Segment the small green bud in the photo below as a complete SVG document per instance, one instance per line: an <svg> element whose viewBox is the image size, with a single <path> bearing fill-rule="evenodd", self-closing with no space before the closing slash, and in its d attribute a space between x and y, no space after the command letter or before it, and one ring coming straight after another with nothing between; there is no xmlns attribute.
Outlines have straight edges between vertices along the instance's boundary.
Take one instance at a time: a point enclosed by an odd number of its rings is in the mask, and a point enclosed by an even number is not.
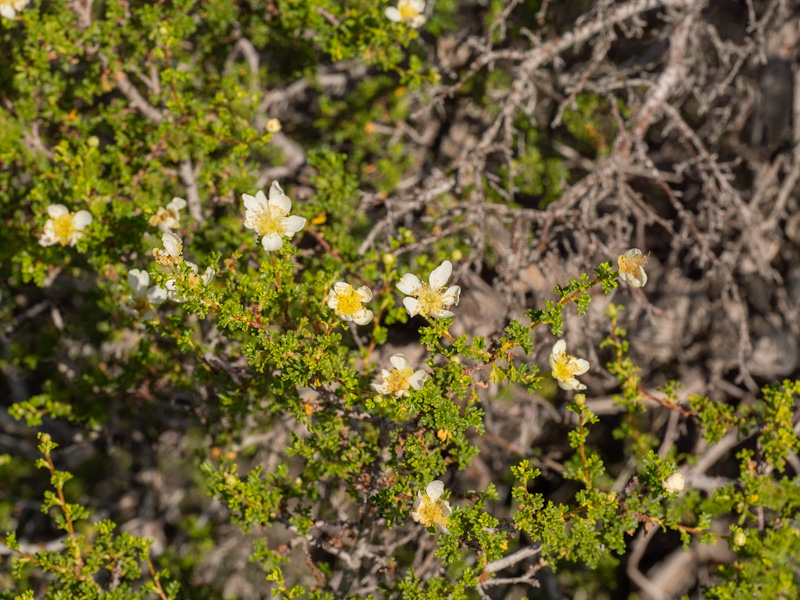
<svg viewBox="0 0 800 600"><path fill-rule="evenodd" d="M385 253L382 257L382 261L384 265L387 269L392 267L396 263L397 259L396 256L390 253Z"/></svg>
<svg viewBox="0 0 800 600"><path fill-rule="evenodd" d="M458 249L456 249L451 252L451 257L452 261L461 261L463 258L463 253Z"/></svg>
<svg viewBox="0 0 800 600"><path fill-rule="evenodd" d="M96 136L90 136L87 140L87 142L88 146L92 148L97 148L98 147L100 142L98 137Z"/></svg>
<svg viewBox="0 0 800 600"><path fill-rule="evenodd" d="M745 545L747 541L747 536L741 531L736 531L733 535L733 544L740 547Z"/></svg>

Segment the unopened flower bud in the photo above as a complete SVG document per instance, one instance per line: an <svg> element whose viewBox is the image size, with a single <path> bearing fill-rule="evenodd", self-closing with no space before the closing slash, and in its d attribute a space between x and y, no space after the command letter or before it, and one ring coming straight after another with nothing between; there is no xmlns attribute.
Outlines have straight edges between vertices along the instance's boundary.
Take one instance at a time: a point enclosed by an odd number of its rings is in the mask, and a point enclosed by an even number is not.
<svg viewBox="0 0 800 600"><path fill-rule="evenodd" d="M282 125L280 120L276 118L273 118L268 120L266 124L266 128L267 132L272 133L276 133L282 130Z"/></svg>
<svg viewBox="0 0 800 600"><path fill-rule="evenodd" d="M664 490L669 493L677 493L683 491L685 487L685 478L681 473L675 472L664 479L662 483Z"/></svg>

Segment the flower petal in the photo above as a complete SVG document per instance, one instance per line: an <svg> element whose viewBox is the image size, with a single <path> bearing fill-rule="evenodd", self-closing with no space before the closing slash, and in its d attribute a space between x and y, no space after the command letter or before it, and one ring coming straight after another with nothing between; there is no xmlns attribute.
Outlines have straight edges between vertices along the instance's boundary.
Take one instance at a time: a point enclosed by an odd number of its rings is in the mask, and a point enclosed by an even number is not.
<svg viewBox="0 0 800 600"><path fill-rule="evenodd" d="M399 22L402 20L402 16L399 10L395 7L387 7L384 12L385 16L390 20L395 22ZM8 18L13 18L12 16Z"/></svg>
<svg viewBox="0 0 800 600"><path fill-rule="evenodd" d="M163 303L167 298L167 294L166 290L162 288L157 286L153 286L147 290L147 297L151 304L157 305Z"/></svg>
<svg viewBox="0 0 800 600"><path fill-rule="evenodd" d="M413 295L418 290L421 285L419 278L413 274L409 273L404 275L396 285L397 288L403 293L407 295Z"/></svg>
<svg viewBox="0 0 800 600"><path fill-rule="evenodd" d="M435 289L443 288L447 283L452 273L452 263L448 260L444 260L441 265L432 271L429 278L430 286Z"/></svg>
<svg viewBox="0 0 800 600"><path fill-rule="evenodd" d="M418 390L422 389L424 383L428 378L428 373L423 370L417 370L409 379L409 383L413 389Z"/></svg>
<svg viewBox="0 0 800 600"><path fill-rule="evenodd" d="M333 294L328 297L327 305L330 309L335 310L338 306L338 296L335 294Z"/></svg>
<svg viewBox="0 0 800 600"><path fill-rule="evenodd" d="M266 203L266 199L264 197L264 205L257 197L247 194L243 194L242 196L244 203L245 208L249 211L261 211ZM263 192L257 192L262 196L263 196Z"/></svg>
<svg viewBox="0 0 800 600"><path fill-rule="evenodd" d="M269 195L271 199L280 195L285 195L284 191L280 185L277 180L272 183L270 189L270 193Z"/></svg>
<svg viewBox="0 0 800 600"><path fill-rule="evenodd" d="M374 315L372 311L368 309L363 309L356 313L352 318L353 322L354 322L358 325L365 325L372 321Z"/></svg>
<svg viewBox="0 0 800 600"><path fill-rule="evenodd" d="M268 206L277 207L284 211L287 215L291 210L292 203L288 196L285 195L277 182L274 182L269 192L269 197Z"/></svg>
<svg viewBox="0 0 800 600"><path fill-rule="evenodd" d="M571 390L580 389L576 386L581 384L575 379L570 379L565 381L563 380L557 379L558 386L562 389L567 391Z"/></svg>
<svg viewBox="0 0 800 600"><path fill-rule="evenodd" d="M577 370L573 373L576 375L581 375L587 372L590 368L590 364L586 359L576 358L571 361L575 366L576 364Z"/></svg>
<svg viewBox="0 0 800 600"><path fill-rule="evenodd" d="M402 370L411 367L410 363L404 355L399 353L390 357L390 362L395 369Z"/></svg>
<svg viewBox="0 0 800 600"><path fill-rule="evenodd" d="M444 491L444 483L439 480L435 480L427 485L426 489L426 493L429 498L434 502L439 499L442 495Z"/></svg>
<svg viewBox="0 0 800 600"><path fill-rule="evenodd" d="M50 217L55 218L62 216L68 213L69 211L65 205L59 204L52 204L47 207L47 212Z"/></svg>
<svg viewBox="0 0 800 600"><path fill-rule="evenodd" d="M147 271L136 269L132 269L128 271L128 282L135 295L139 296L145 294L150 281L150 277Z"/></svg>
<svg viewBox="0 0 800 600"><path fill-rule="evenodd" d="M640 283L640 287L644 287L644 286L647 282L648 278L646 273L643 267L640 266L638 269L638 282Z"/></svg>
<svg viewBox="0 0 800 600"><path fill-rule="evenodd" d="M202 278L204 285L208 286L211 281L216 274L216 270L210 267L207 267L204 272Z"/></svg>
<svg viewBox="0 0 800 600"><path fill-rule="evenodd" d="M457 307L460 297L461 290L460 286L450 286L446 291L443 296L447 306L452 305L456 305Z"/></svg>
<svg viewBox="0 0 800 600"><path fill-rule="evenodd" d="M182 249L182 238L171 232L166 232L162 234L162 242L166 251L172 256L176 257L181 255Z"/></svg>
<svg viewBox="0 0 800 600"><path fill-rule="evenodd" d="M373 298L373 293L369 287L365 286L361 286L357 291L358 295L362 298L362 302L370 302Z"/></svg>
<svg viewBox="0 0 800 600"><path fill-rule="evenodd" d="M184 199L179 197L173 197L171 201L166 205L166 208L176 212L186 207L188 202Z"/></svg>
<svg viewBox="0 0 800 600"><path fill-rule="evenodd" d="M408 296L403 299L403 304L407 311L410 317L416 316L419 312L419 304L418 299Z"/></svg>
<svg viewBox="0 0 800 600"><path fill-rule="evenodd" d="M93 219L91 213L85 210L79 210L73 217L73 226L78 230L82 230L91 223Z"/></svg>
<svg viewBox="0 0 800 600"><path fill-rule="evenodd" d="M336 294L341 294L347 291L350 287L350 285L342 281L338 281L334 283L333 289Z"/></svg>
<svg viewBox="0 0 800 600"><path fill-rule="evenodd" d="M293 235L301 230L305 227L307 220L306 218L294 215L292 215L284 219L283 223L287 237Z"/></svg>
<svg viewBox="0 0 800 600"><path fill-rule="evenodd" d="M282 246L282 239L280 235L273 233L267 233L262 239L262 244L265 250L269 252L279 250Z"/></svg>

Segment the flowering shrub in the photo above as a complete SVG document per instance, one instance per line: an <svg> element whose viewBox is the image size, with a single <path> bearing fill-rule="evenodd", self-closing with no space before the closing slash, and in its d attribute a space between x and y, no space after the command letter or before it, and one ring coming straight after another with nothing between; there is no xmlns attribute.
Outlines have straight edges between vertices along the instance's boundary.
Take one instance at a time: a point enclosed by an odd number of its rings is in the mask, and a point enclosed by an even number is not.
<svg viewBox="0 0 800 600"><path fill-rule="evenodd" d="M755 311L771 303L753 277L793 282L792 259L768 261L770 231L783 221L797 172L781 190L743 201L729 170L745 161L717 162L720 123L701 127L696 120L718 118L733 78L724 72L684 110L673 93L686 74L709 77L711 66L688 69L708 53L686 49L708 38L704 12L682 0L604 3L581 16L546 2L323 1L122 3L0 1L0 211L3 217L0 357L4 403L0 429L0 600L130 598L504 598L536 593L541 585L560 595L737 598L798 596L800 552L796 365L762 359L757 349L780 337L781 327ZM672 120L655 138L690 142L692 161L649 155L648 132L657 117ZM696 190L718 189L730 215L686 198ZM758 53L766 21L753 18L741 53ZM660 54L669 37L661 78L638 45L651 42ZM616 35L626 36L612 69L600 68ZM752 211L768 204L761 228L750 228ZM774 294L790 308L793 286ZM706 294L711 304L677 310Z"/></svg>

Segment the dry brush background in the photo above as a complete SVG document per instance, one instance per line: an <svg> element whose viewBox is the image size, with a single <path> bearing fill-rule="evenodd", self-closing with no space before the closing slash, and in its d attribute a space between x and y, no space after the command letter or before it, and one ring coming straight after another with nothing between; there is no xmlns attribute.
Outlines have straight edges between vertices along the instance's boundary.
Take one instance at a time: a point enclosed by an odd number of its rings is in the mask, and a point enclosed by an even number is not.
<svg viewBox="0 0 800 600"><path fill-rule="evenodd" d="M361 249L388 249L386 234L423 223L429 204L445 215L434 233L394 253L418 251L449 235L468 240L471 250L457 266L456 277L463 290L453 332L492 335L525 310L553 298L553 287L635 246L650 254L647 286L639 291L622 286L611 299L626 306L623 318L648 391L673 378L684 383L683 393L706 394L718 402L752 403L762 385L800 375L800 80L797 76L800 6L787 0L634 0L538 4L535 11L521 1L509 0L499 18L484 28L484 2L462 2L458 32L434 36L423 31L420 41L442 78L439 87L415 94L413 116L406 122L375 123L375 135L403 141L414 165L391 196L364 192L358 200L375 222ZM249 545L233 526L225 525L225 508L207 500L179 458L207 442L192 435L191 399L175 399L186 413L154 436L142 431L123 431L113 440L82 440L67 430L66 468L74 468L117 446L128 447L132 459L95 491L96 511L124 523L127 530L156 539L155 551L181 553L188 535L178 524L189 506L198 509L197 527L214 522L217 545L201 558L195 573L197 585L209 583L248 600L268 597L259 569L248 563ZM519 390L496 395L491 387L485 396L486 434L474 442L482 449L469 471L444 479L456 502L466 489L482 489L517 460L534 453L553 500L570 497L570 486L558 477L567 448L564 406ZM301 540L287 530L266 532L271 539L290 544L298 579L308 578L318 557L337 555L341 569L331 588L358 595L374 592L388 553L407 544L416 549L415 568L419 576L441 573L433 538L410 521L403 529L373 533L370 543L356 552L348 530L322 524ZM638 590L646 598L698 597L717 563L732 560L725 547L695 546L683 553L676 538L639 533L632 542L616 598ZM571 351L590 360L594 368L585 377L590 407L602 417L593 440L608 456L625 464L609 433L615 424L616 379L601 367L609 357L597 348L609 329L602 312L608 299L598 291L588 318L567 320L566 335ZM330 63L313 86L301 79L281 89L263 90L262 110L300 129L312 126L317 94L341 98L372 73L360 63ZM663 455L674 445L700 459L686 474L689 487L710 489L724 480L739 441L733 435L710 449L678 415L654 403L647 409ZM540 145L563 164L562 178L546 182L564 191L549 204L514 187L528 166L520 161L532 140L518 129L521 119L537 123ZM507 582L481 591L490 598L517 598L537 584L552 598L563 598L563 581L528 558L503 570ZM286 132L275 136L287 160L264 170L262 183L279 177L301 198L307 193L306 147ZM251 462L271 468L296 423L289 419L266 434L255 431L241 444L259 447ZM0 413L0 444L6 452L34 455L29 431ZM595 111L579 137L564 121L577 99L593 96ZM21 539L41 540L44 516L20 502ZM495 517L511 515L510 489L500 485ZM259 55L244 38L231 47L258 68ZM538 365L545 367L552 336L539 329ZM399 346L415 365L422 359L422 348ZM506 74L507 86L486 85L497 72ZM11 374L6 372L10 394L24 396ZM623 468L614 489L624 488L629 472ZM137 92L119 88L137 109ZM399 348L391 345L376 359L384 361ZM800 458L792 457L791 469L800 474ZM506 36L524 20L520 36Z"/></svg>

